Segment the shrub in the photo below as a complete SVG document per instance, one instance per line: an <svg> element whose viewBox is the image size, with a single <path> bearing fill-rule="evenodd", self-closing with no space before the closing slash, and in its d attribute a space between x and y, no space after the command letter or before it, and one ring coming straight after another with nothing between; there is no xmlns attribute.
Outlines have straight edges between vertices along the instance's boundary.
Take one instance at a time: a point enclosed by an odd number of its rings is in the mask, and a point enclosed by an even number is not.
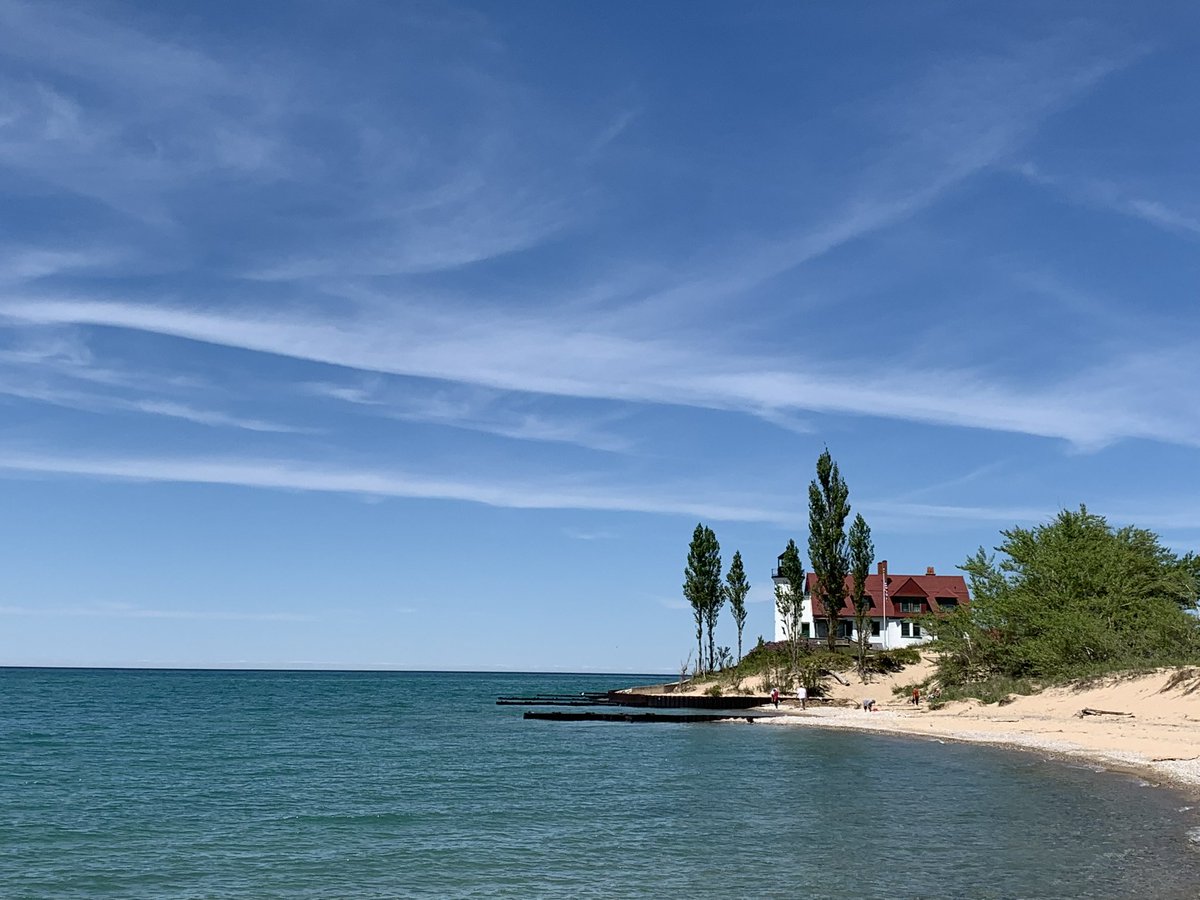
<svg viewBox="0 0 1200 900"><path fill-rule="evenodd" d="M884 673L900 671L907 666L919 663L921 659L920 652L914 648L897 648L892 650L879 651L868 656L866 660L866 668L867 672Z"/></svg>
<svg viewBox="0 0 1200 900"><path fill-rule="evenodd" d="M999 563L982 548L961 566L971 579L972 604L926 620L939 651L938 678L943 687L977 685L974 696L996 696L993 686L1005 679L1018 683L1066 681L1087 675L1192 663L1200 659L1200 622L1187 611L1195 608L1200 582L1200 559L1191 554L1179 557L1162 547L1156 534L1132 527L1112 529L1103 518L1081 509L1061 512L1052 522L1032 529L1014 528L1003 532Z"/></svg>

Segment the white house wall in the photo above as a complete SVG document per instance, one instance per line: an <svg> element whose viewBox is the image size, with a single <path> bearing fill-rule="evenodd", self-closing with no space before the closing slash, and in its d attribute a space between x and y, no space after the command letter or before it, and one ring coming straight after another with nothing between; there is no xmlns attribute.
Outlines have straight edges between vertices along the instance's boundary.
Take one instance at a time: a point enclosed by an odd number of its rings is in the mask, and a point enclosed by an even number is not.
<svg viewBox="0 0 1200 900"><path fill-rule="evenodd" d="M868 639L871 646L880 646L891 649L913 646L923 644L930 640L930 636L926 633L916 638L901 636L901 622L913 620L888 618L886 631L881 628L881 635L877 637L872 635ZM816 637L816 627L810 598L806 597L802 608L801 625L807 624L809 635ZM774 640L782 641L787 639L783 618L776 607L774 613ZM859 638L855 628L851 640L855 641Z"/></svg>

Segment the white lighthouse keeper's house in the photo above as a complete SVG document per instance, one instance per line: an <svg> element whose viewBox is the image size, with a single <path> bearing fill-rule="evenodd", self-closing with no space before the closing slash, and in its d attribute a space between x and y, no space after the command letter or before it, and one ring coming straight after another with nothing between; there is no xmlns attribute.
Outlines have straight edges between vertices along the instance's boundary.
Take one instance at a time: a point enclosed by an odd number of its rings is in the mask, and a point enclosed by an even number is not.
<svg viewBox="0 0 1200 900"><path fill-rule="evenodd" d="M868 642L870 646L883 649L912 646L930 639L917 620L923 615L945 611L970 602L965 578L960 575L937 575L933 567L928 567L924 575L892 575L887 572L887 561L880 561L877 573L866 577L866 594L870 601L869 633ZM815 573L806 574L800 629L800 637L808 639L827 640L828 628L824 609L813 599L813 588L817 583ZM845 604L841 610L838 623L838 639L857 641L852 602L853 578L847 575ZM787 640L785 626L777 607L775 613L775 641ZM776 568L772 580L783 590L794 589Z"/></svg>

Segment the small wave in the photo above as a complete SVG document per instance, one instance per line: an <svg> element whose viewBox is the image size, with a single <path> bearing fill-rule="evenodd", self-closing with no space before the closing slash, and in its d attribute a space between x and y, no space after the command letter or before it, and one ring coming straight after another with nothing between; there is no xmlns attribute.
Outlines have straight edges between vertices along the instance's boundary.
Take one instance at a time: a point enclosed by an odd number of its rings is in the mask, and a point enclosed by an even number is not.
<svg viewBox="0 0 1200 900"><path fill-rule="evenodd" d="M1198 826L1190 829L1186 832L1187 838L1193 848L1200 850L1200 826Z"/></svg>
<svg viewBox="0 0 1200 900"><path fill-rule="evenodd" d="M1190 811L1195 808L1189 804L1188 806L1184 806L1177 809L1177 812L1186 812Z"/></svg>

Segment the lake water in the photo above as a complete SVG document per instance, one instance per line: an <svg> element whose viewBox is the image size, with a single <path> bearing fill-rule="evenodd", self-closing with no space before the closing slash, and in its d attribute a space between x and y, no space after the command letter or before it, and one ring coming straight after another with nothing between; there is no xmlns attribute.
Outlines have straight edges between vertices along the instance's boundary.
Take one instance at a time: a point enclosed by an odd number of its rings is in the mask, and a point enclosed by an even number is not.
<svg viewBox="0 0 1200 900"><path fill-rule="evenodd" d="M0 669L0 895L5 898L774 897L1126 897L1193 898L1200 895L1200 849L1193 843L1200 816L1184 796L1129 778L1001 750L875 735L742 725L644 725L523 721L520 708L495 706L496 695L601 690L646 681L649 677L430 673L209 672Z"/></svg>

